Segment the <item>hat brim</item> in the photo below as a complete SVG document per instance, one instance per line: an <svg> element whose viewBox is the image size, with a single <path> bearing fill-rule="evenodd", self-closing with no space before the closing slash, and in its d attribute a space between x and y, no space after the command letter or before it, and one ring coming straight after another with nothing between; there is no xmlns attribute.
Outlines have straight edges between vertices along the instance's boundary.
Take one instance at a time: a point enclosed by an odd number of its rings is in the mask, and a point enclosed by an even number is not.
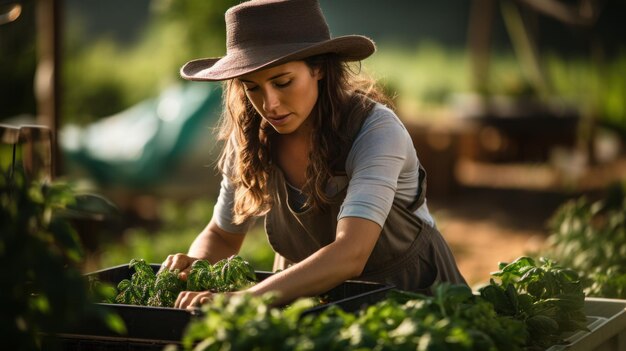
<svg viewBox="0 0 626 351"><path fill-rule="evenodd" d="M223 57L198 59L187 62L180 70L181 77L187 80L196 81L220 81L235 78L243 75L291 61L327 53L336 53L345 61L357 61L365 59L375 52L376 48L374 42L366 36L352 35L333 38L329 40L317 43L286 44L278 46L253 48L244 52L229 54Z"/></svg>

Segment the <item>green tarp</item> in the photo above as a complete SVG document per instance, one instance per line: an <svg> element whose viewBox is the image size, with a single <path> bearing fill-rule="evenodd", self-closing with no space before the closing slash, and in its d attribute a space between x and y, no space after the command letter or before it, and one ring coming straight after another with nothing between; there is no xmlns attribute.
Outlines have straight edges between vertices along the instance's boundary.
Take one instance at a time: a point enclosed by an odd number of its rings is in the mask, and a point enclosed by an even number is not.
<svg viewBox="0 0 626 351"><path fill-rule="evenodd" d="M156 98L144 101L126 110L85 127L67 126L60 133L60 143L65 163L70 167L78 167L86 171L94 180L103 185L114 185L140 187L152 186L162 180L185 155L199 138L213 136L211 129L218 121L221 103L221 89L219 85L200 83L185 83L165 90Z"/></svg>

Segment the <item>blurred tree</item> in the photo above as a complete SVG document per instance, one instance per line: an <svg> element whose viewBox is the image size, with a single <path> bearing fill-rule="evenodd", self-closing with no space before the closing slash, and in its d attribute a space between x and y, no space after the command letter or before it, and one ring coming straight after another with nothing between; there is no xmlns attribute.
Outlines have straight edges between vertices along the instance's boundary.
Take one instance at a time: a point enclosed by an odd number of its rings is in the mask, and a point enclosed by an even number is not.
<svg viewBox="0 0 626 351"><path fill-rule="evenodd" d="M221 56L225 54L225 26L224 13L230 7L239 2L235 0L214 0L210 1L194 0L182 0L177 1L169 0L153 0L155 9L158 15L157 21L157 25L163 24L174 23L185 27L184 38L180 38L188 45L190 57L211 56Z"/></svg>
<svg viewBox="0 0 626 351"><path fill-rule="evenodd" d="M153 0L150 5L151 15L145 28L135 45L130 46L126 43L120 43L107 36L90 41L81 38L80 21L74 21L66 34L66 52L63 73L64 96L63 107L63 122L85 124L120 111L145 99L154 96L164 88L179 80L178 71L184 62L195 57L220 56L224 54L225 31L224 12L237 1L231 0L208 1L196 0ZM76 43L87 43L86 47Z"/></svg>

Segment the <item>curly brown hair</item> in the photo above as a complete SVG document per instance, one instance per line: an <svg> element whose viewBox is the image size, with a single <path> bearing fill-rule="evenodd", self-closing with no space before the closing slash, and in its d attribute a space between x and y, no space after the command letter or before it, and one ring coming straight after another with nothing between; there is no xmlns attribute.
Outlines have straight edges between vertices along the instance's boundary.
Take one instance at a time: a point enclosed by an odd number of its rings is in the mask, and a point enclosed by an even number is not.
<svg viewBox="0 0 626 351"><path fill-rule="evenodd" d="M351 146L352 128L360 128L359 120L371 110L375 100L392 107L391 102L373 80L360 74L360 65L356 67L342 60L335 54L325 54L308 58L303 61L312 69L319 67L324 77L318 81L319 96L309 118L312 122L312 138L305 184L301 190L309 199L305 205L321 211L331 202L325 192L326 184L336 169L343 169L344 158L336 155L345 155ZM271 142L277 133L270 124L259 115L246 96L244 88L235 79L224 82L223 112L218 129L218 140L225 142L218 163L219 170L228 177L235 187L234 205L234 223L241 223L250 217L263 215L269 211L273 202L272 195L268 188L268 181L272 164Z"/></svg>

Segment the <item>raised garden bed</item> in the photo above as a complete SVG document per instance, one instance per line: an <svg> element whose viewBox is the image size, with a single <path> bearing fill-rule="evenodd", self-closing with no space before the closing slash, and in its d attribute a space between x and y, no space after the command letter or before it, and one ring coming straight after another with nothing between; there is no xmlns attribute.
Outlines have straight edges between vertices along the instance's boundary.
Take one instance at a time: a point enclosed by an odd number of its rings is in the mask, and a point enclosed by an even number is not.
<svg viewBox="0 0 626 351"><path fill-rule="evenodd" d="M84 321L70 330L61 332L61 341L65 350L104 350L108 349L123 350L137 349L141 350L162 349L164 345L180 342L186 327L190 320L201 313L199 310L192 312L181 309L105 303L99 303L102 307L114 311L124 320L127 330L127 334L123 336L118 335L108 329L101 321L95 320ZM377 283L354 281L347 281L324 294L320 295L326 303L307 310L303 314L318 313L332 305L336 305L347 311L355 311L384 299L388 291L394 287ZM116 284L124 279L129 279L133 272L127 265L121 265L87 274L97 278L101 281ZM274 273L268 272L256 271L257 280L262 281ZM154 271L158 271L160 264L150 264Z"/></svg>
<svg viewBox="0 0 626 351"><path fill-rule="evenodd" d="M585 314L588 319L588 324L589 332L580 331L572 335L566 339L567 345L556 345L551 347L546 351L619 351L626 350L626 300L599 298L594 298L588 297L585 301Z"/></svg>

